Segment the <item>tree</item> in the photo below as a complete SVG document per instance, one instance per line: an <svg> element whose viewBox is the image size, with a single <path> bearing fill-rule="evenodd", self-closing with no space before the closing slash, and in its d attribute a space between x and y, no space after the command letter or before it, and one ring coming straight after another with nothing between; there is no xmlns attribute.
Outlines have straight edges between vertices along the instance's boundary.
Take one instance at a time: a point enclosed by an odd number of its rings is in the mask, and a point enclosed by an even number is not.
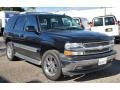
<svg viewBox="0 0 120 90"><path fill-rule="evenodd" d="M26 11L35 11L36 9L36 7L28 7Z"/></svg>
<svg viewBox="0 0 120 90"><path fill-rule="evenodd" d="M5 11L21 11L19 12L25 11L24 8L18 7L0 7L0 11L4 10Z"/></svg>

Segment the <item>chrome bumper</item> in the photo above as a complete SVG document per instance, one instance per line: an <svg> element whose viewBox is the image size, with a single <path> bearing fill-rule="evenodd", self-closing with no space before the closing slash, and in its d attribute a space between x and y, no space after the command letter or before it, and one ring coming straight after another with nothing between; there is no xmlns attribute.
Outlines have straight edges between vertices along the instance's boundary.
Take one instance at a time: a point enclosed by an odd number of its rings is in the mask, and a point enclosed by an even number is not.
<svg viewBox="0 0 120 90"><path fill-rule="evenodd" d="M68 75L72 73L70 72L74 73L73 76L75 73L78 74L87 73L92 71L93 70L94 71L100 69L102 66L102 68L108 65L109 63L109 66L111 62L115 59L115 54L117 53L112 54L114 55L110 55L106 56L93 59L91 58L92 59L82 60L76 60L78 61L74 60L76 61L72 60L63 60L62 63L62 70L63 74ZM107 58L107 60L106 64L100 65L98 65L99 61L99 59L101 59L102 58Z"/></svg>

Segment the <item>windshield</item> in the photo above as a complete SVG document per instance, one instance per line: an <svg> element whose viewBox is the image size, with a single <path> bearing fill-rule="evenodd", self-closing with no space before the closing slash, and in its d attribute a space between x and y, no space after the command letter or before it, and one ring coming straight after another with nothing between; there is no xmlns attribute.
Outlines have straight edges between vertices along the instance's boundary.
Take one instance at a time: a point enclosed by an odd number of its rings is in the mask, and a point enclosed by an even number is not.
<svg viewBox="0 0 120 90"><path fill-rule="evenodd" d="M94 18L93 20L94 22L94 26L103 26L103 18Z"/></svg>
<svg viewBox="0 0 120 90"><path fill-rule="evenodd" d="M63 15L46 15L48 16L42 15L44 16L40 15L42 16L38 16L40 24L40 25L42 31L47 30L67 30L65 29L69 30L73 30L78 29L76 30L81 30L80 26L74 21L71 17Z"/></svg>

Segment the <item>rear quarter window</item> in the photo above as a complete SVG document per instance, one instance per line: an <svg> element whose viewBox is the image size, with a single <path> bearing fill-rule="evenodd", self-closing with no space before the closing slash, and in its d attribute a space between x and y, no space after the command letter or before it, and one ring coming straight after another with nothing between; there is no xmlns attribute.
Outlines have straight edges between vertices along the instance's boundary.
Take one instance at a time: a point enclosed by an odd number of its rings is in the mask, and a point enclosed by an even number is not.
<svg viewBox="0 0 120 90"><path fill-rule="evenodd" d="M94 18L93 20L94 26L103 26L103 18Z"/></svg>
<svg viewBox="0 0 120 90"><path fill-rule="evenodd" d="M13 29L14 26L17 18L17 16L13 16L13 17L9 19L5 27L5 29Z"/></svg>

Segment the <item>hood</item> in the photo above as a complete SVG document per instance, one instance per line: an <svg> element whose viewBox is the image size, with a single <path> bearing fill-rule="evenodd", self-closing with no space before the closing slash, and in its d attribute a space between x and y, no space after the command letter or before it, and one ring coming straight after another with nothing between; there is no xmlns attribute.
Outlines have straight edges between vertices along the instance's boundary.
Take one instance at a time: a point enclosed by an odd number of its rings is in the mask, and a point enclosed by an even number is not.
<svg viewBox="0 0 120 90"><path fill-rule="evenodd" d="M63 41L67 42L65 41L74 42L83 42L81 43L95 42L107 41L113 39L113 38L104 34L99 33L97 32L85 31L79 30L81 31L71 31L67 30L69 31L59 31L55 32L57 31L46 32L44 33L48 36L49 38L49 36L55 40Z"/></svg>

